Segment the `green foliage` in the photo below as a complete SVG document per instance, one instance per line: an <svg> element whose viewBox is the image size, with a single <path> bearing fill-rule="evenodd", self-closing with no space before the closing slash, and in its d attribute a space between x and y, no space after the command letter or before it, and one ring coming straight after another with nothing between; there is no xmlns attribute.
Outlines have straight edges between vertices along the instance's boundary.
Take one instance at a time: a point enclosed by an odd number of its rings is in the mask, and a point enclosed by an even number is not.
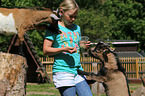
<svg viewBox="0 0 145 96"><path fill-rule="evenodd" d="M43 56L43 50L42 52L43 48L43 43L45 32L46 31L41 31L33 30L29 32L28 31L29 37L30 37L32 41L34 46L35 46L35 50L36 50L38 55L41 56Z"/></svg>
<svg viewBox="0 0 145 96"><path fill-rule="evenodd" d="M111 28L110 23L113 22L109 20L106 16L102 16L101 11L99 10L94 10L91 8L87 10L85 9L80 10L78 16L76 20L76 24L77 24L81 26L81 29L82 35L86 35L91 38L89 39L92 41L93 41L97 39L106 39L110 37L111 35L109 31L111 30Z"/></svg>
<svg viewBox="0 0 145 96"><path fill-rule="evenodd" d="M126 39L130 39L140 41L140 50L144 50L145 45L144 40L145 42L145 1L143 0L76 0L80 8L80 10L77 18L75 22L77 24L81 27L82 34L83 36L85 35L89 37L92 42L96 41L98 39L104 39L104 40L108 39L112 40L113 39L119 40ZM59 4L63 1L61 0L1 0L1 6L10 7L45 7L53 9L51 10L56 10L59 6ZM29 32L30 37L40 57L41 55L42 57L43 53L42 50L45 31L38 31L34 30ZM7 47L9 43L8 43L12 36L0 36L0 40L1 50L6 50L6 45Z"/></svg>
<svg viewBox="0 0 145 96"><path fill-rule="evenodd" d="M10 36L0 35L0 51L7 52L8 47L9 47L11 40L13 36Z"/></svg>
<svg viewBox="0 0 145 96"><path fill-rule="evenodd" d="M30 7L35 6L35 3L31 2L34 0L22 0L24 1L16 0L1 0L2 2L2 6L11 7Z"/></svg>
<svg viewBox="0 0 145 96"><path fill-rule="evenodd" d="M50 8L54 10L56 9L61 2L61 0L1 0L1 6L10 7L43 7Z"/></svg>
<svg viewBox="0 0 145 96"><path fill-rule="evenodd" d="M114 19L114 21L113 21L114 25L110 25L112 26L111 32L112 30L111 35L113 38L110 39L129 39L136 40L141 42L141 49L143 49L144 45L142 45L144 39L145 29L144 31L145 20L144 22L145 17L145 13L142 11L144 11L144 7L143 2L137 2L133 0L126 0L128 1L120 0L107 0L101 8L103 11L104 9L104 15L102 16L107 16L110 20L110 16L114 16L115 17L111 19L113 20Z"/></svg>

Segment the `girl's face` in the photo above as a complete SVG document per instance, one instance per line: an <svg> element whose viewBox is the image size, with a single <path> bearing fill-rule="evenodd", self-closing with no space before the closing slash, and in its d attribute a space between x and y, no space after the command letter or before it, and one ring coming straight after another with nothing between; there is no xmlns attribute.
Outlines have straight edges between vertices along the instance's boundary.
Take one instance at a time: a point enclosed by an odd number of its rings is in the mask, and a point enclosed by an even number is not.
<svg viewBox="0 0 145 96"><path fill-rule="evenodd" d="M62 10L62 22L64 22L64 25L67 26L71 26L75 20L78 14L78 12L76 8L75 10L71 10L65 11Z"/></svg>

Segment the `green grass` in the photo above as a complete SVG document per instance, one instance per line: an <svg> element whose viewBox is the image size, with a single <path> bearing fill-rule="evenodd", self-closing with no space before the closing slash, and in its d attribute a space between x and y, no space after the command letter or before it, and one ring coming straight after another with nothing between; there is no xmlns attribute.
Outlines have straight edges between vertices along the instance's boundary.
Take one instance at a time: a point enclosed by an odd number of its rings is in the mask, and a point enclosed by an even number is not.
<svg viewBox="0 0 145 96"><path fill-rule="evenodd" d="M59 91L55 88L54 84L45 83L45 84L27 83L26 89L26 93L29 94L26 96L60 96ZM129 84L130 90L135 90L143 85L141 84ZM107 96L105 94L101 94L99 95L93 94L93 96Z"/></svg>
<svg viewBox="0 0 145 96"><path fill-rule="evenodd" d="M41 92L47 92L49 88L50 90L51 87L55 87L54 86L53 84L49 84L45 83L47 84L27 84L27 92L36 92L34 91ZM39 90L38 91L38 89L39 89Z"/></svg>
<svg viewBox="0 0 145 96"><path fill-rule="evenodd" d="M60 96L58 91L53 84L47 84L49 83L41 84L36 84L28 83L26 87L26 93L30 94L26 96Z"/></svg>
<svg viewBox="0 0 145 96"><path fill-rule="evenodd" d="M135 90L142 86L142 84L129 84L130 90Z"/></svg>

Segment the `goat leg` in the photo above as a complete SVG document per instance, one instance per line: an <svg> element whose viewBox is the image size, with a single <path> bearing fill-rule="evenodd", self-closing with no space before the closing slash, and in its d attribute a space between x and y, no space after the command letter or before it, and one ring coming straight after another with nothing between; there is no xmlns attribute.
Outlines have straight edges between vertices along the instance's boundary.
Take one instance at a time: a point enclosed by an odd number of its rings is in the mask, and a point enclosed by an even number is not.
<svg viewBox="0 0 145 96"><path fill-rule="evenodd" d="M23 41L19 42L19 48L18 52L20 52L18 54L22 56L24 56L23 49Z"/></svg>
<svg viewBox="0 0 145 96"><path fill-rule="evenodd" d="M96 74L92 72L87 72L79 70L78 69L78 73L79 75L83 75L90 76L93 80L103 83L105 81L107 81L107 77L103 76L99 75L101 74Z"/></svg>
<svg viewBox="0 0 145 96"><path fill-rule="evenodd" d="M83 75L90 76L95 74L93 72L89 72L78 70L77 71L79 75Z"/></svg>
<svg viewBox="0 0 145 96"><path fill-rule="evenodd" d="M140 77L143 83L144 88L145 86L145 78Z"/></svg>
<svg viewBox="0 0 145 96"><path fill-rule="evenodd" d="M82 70L77 70L77 71L79 75L83 75L90 76L95 74L91 72L80 71ZM87 80L86 78L86 82L89 84L92 84L96 82L96 80L90 79L92 80Z"/></svg>

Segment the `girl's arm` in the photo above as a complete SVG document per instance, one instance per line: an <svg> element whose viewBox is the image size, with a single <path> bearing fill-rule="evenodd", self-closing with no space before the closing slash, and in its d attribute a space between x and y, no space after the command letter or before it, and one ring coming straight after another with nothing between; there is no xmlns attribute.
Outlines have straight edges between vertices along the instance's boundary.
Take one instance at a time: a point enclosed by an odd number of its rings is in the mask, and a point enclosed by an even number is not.
<svg viewBox="0 0 145 96"><path fill-rule="evenodd" d="M76 48L71 47L67 47L57 48L52 47L53 40L51 40L45 39L44 42L43 47L43 51L44 55L49 55L49 56L58 54L62 52L66 52L71 53L71 54L76 52Z"/></svg>

